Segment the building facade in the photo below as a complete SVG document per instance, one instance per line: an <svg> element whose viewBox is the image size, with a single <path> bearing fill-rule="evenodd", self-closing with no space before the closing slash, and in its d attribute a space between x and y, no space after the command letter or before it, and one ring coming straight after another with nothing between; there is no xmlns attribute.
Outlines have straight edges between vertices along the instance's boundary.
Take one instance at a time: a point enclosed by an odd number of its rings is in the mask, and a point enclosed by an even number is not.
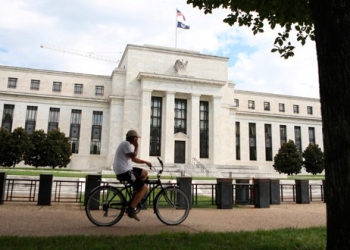
<svg viewBox="0 0 350 250"><path fill-rule="evenodd" d="M322 128L319 99L236 90L234 84L228 80L228 58L202 54L198 52L147 45L143 46L127 45L119 64L110 76L85 74L4 66L0 66L0 115L2 114L2 126L10 131L18 127L24 127L29 134L38 129L42 129L46 132L57 127L70 138L73 154L68 168L95 171L100 171L111 167L116 146L125 138L126 131L133 128L141 134L139 153L140 158L157 163L156 157L160 156L167 165L182 164L184 167L199 163L205 166L221 166L227 169L254 168L261 174L274 174L273 159L282 143L291 139L295 142L300 150L304 150L310 142L319 144L323 149Z"/></svg>

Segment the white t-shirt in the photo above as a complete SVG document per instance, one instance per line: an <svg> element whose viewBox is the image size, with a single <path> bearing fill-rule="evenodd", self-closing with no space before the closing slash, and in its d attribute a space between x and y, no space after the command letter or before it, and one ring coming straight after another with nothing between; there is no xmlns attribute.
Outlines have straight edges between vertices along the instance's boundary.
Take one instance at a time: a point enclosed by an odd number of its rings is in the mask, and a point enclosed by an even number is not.
<svg viewBox="0 0 350 250"><path fill-rule="evenodd" d="M129 158L126 154L135 152L134 151L134 147L131 143L127 141L122 141L116 150L114 158L113 167L113 169L116 175L125 173L126 172L132 170L133 167L131 158Z"/></svg>

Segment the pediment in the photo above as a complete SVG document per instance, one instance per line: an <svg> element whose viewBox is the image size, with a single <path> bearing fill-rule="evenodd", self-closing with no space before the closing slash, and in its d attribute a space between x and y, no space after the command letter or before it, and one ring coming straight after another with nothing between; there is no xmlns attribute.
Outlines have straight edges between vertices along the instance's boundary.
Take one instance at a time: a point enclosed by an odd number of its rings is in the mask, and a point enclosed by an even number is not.
<svg viewBox="0 0 350 250"><path fill-rule="evenodd" d="M179 133L174 134L174 137L177 139L188 139L188 135L185 134L181 132L177 132Z"/></svg>

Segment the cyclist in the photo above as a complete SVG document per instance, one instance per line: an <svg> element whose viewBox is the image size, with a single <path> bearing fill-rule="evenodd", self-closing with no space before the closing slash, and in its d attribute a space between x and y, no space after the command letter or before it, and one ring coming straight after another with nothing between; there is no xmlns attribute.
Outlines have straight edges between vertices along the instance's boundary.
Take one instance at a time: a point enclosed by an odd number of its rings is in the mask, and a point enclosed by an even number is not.
<svg viewBox="0 0 350 250"><path fill-rule="evenodd" d="M138 221L141 221L136 214L135 210L138 204L142 199L148 190L148 186L144 182L148 177L148 171L142 168L133 167L132 162L140 164L145 164L151 168L151 163L147 161L137 158L138 143L138 139L140 137L135 130L129 130L126 135L126 141L121 142L117 148L115 154L114 158L113 167L116 177L120 181L127 181L133 186L135 193L134 197L126 211L127 215L131 218L133 218Z"/></svg>

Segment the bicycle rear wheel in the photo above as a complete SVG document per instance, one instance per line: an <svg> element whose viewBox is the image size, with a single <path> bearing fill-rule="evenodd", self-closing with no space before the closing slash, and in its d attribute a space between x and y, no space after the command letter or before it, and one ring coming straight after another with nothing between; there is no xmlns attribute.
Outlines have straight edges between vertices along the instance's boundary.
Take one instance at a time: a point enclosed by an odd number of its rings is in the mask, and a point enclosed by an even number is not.
<svg viewBox="0 0 350 250"><path fill-rule="evenodd" d="M100 186L102 187L95 188L90 194L87 200L85 210L87 216L92 223L98 226L111 226L118 222L123 216L125 209L126 204L124 195L116 188L111 186Z"/></svg>
<svg viewBox="0 0 350 250"><path fill-rule="evenodd" d="M168 187L163 190L158 194L155 200L155 212L158 218L162 222L167 225L177 225L183 222L187 217L189 213L190 207L189 200L185 193L177 187Z"/></svg>

